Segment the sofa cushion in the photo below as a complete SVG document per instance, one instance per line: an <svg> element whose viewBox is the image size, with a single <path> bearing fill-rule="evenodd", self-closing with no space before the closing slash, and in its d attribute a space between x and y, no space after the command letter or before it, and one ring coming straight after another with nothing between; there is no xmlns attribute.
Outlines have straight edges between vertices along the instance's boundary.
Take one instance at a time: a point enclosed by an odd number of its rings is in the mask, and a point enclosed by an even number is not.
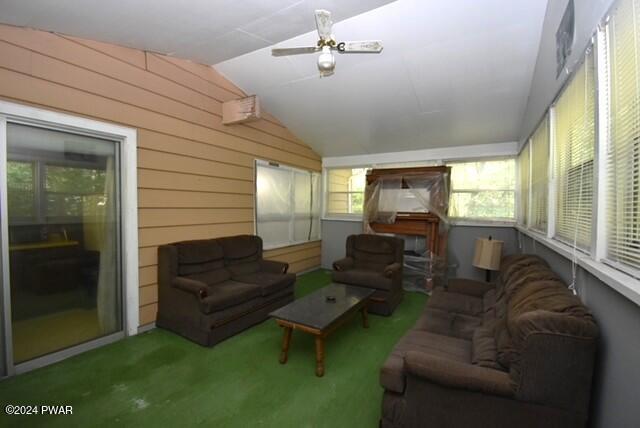
<svg viewBox="0 0 640 428"><path fill-rule="evenodd" d="M410 330L405 336L400 339L383 365L380 372L380 383L387 390L403 394L405 387L404 356L409 351L416 351L425 353L442 358L446 360L468 363L471 361L471 342L467 340L459 339L417 330Z"/></svg>
<svg viewBox="0 0 640 428"><path fill-rule="evenodd" d="M260 287L254 284L247 284L229 280L208 287L208 296L201 300L200 306L203 313L208 314L213 312L231 307L252 299L261 295Z"/></svg>
<svg viewBox="0 0 640 428"><path fill-rule="evenodd" d="M421 316L414 325L414 329L421 330L433 333L462 339L471 340L474 330L482 324L482 319L474 316L458 313L451 312L437 308L432 308L427 302L427 307Z"/></svg>
<svg viewBox="0 0 640 428"><path fill-rule="evenodd" d="M184 275L184 277L194 280L202 282L209 286L213 286L214 285L230 279L231 275L227 269L223 268L214 269L198 273L188 275Z"/></svg>
<svg viewBox="0 0 640 428"><path fill-rule="evenodd" d="M387 277L378 272L367 270L359 269L351 269L344 271L332 271L332 277L333 281L341 283L356 285L383 290L389 290L392 288L393 282L392 278Z"/></svg>
<svg viewBox="0 0 640 428"><path fill-rule="evenodd" d="M532 266L540 266L548 269L548 263L539 256L530 254L524 254L513 256L503 265L501 265L499 277L499 282L504 285L508 283L512 276L517 275L523 269Z"/></svg>
<svg viewBox="0 0 640 428"><path fill-rule="evenodd" d="M518 358L517 352L513 345L511 335L507 325L506 317L497 320L495 324L495 330L494 335L496 346L497 355L496 356L496 360L504 369L509 369L514 361Z"/></svg>
<svg viewBox="0 0 640 428"><path fill-rule="evenodd" d="M259 308L277 301L283 301L283 306L293 300L293 289L285 289L265 297L261 296L250 299L234 306L218 310L201 317L200 322L201 328L208 330L219 327L258 309Z"/></svg>
<svg viewBox="0 0 640 428"><path fill-rule="evenodd" d="M578 298L559 280L543 280L539 281L535 281L525 284L515 293L509 298L508 303L507 314L509 325L517 318L521 316L525 313L537 310L544 310L552 312L561 313L572 316L582 318L586 317L591 318L591 314Z"/></svg>
<svg viewBox="0 0 640 428"><path fill-rule="evenodd" d="M375 235L362 234L356 235L353 239L353 247L351 256L358 262L376 265L387 265L393 263L395 259L396 248L394 244L394 238L383 237Z"/></svg>
<svg viewBox="0 0 640 428"><path fill-rule="evenodd" d="M214 260L218 260L223 258L222 248L217 240L213 239L205 239L203 240L197 240L185 241L174 244L177 248L178 262L180 264L194 264L205 263Z"/></svg>
<svg viewBox="0 0 640 428"><path fill-rule="evenodd" d="M287 273L289 274L280 274L264 272L257 272L244 275L233 276L233 280L240 282L259 285L262 297L292 286L295 282L296 278L295 274Z"/></svg>
<svg viewBox="0 0 640 428"><path fill-rule="evenodd" d="M482 300L483 312L482 316L484 324L494 321L496 318L496 294L497 294L495 289L491 289L484 294Z"/></svg>
<svg viewBox="0 0 640 428"><path fill-rule="evenodd" d="M231 271L233 275L244 275L254 273L260 270L260 266L259 262L262 257L262 241L260 237L252 235L239 235L237 236L227 237L219 239L224 252L224 258L226 267Z"/></svg>
<svg viewBox="0 0 640 428"><path fill-rule="evenodd" d="M502 368L497 361L497 348L494 336L494 323L490 323L479 327L473 332L471 351L471 359L472 363L480 366L497 369Z"/></svg>
<svg viewBox="0 0 640 428"><path fill-rule="evenodd" d="M429 299L427 305L432 308L436 308L452 312L465 314L475 316L481 316L483 312L483 299L468 295L447 291L440 289L434 289Z"/></svg>
<svg viewBox="0 0 640 428"><path fill-rule="evenodd" d="M184 276L206 272L212 270L220 269L224 267L223 253L222 248L217 240L211 239L206 240L200 240L186 241L175 244L177 249L178 263L178 274Z"/></svg>

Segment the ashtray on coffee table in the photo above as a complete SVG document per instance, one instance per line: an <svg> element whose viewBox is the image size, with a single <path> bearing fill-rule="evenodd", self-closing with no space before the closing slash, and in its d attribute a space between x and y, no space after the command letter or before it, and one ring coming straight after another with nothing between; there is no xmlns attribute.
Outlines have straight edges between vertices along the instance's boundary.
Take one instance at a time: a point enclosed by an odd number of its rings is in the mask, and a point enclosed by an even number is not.
<svg viewBox="0 0 640 428"><path fill-rule="evenodd" d="M375 290L366 288L333 283L274 311L269 314L284 330L280 363L285 364L288 359L288 352L293 330L298 330L315 335L316 361L316 375L320 377L324 375L324 361L325 357L324 344L326 337L344 322L353 314L360 310L364 328L368 328L367 309L367 302Z"/></svg>

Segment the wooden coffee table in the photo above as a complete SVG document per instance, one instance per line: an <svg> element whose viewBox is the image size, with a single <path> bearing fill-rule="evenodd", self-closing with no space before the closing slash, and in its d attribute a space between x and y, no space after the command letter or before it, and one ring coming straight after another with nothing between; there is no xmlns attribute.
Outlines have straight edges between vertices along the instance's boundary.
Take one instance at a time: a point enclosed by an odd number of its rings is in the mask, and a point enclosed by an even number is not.
<svg viewBox="0 0 640 428"><path fill-rule="evenodd" d="M284 330L280 363L285 364L288 359L288 352L293 330L298 330L315 335L316 365L316 375L321 378L324 374L324 362L325 358L324 343L326 337L356 312L361 312L364 329L368 328L367 311L367 301L375 290L344 284L333 283L274 311L269 314ZM331 302L328 298L332 297L336 300Z"/></svg>

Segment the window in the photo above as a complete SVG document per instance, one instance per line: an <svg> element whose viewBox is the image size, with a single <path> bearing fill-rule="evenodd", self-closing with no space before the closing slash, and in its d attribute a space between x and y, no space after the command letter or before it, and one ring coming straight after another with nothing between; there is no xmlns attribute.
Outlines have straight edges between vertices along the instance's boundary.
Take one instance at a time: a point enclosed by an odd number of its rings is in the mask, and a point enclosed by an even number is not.
<svg viewBox="0 0 640 428"><path fill-rule="evenodd" d="M327 192L326 201L326 215L338 217L361 217L363 211L364 195L364 191L366 183L366 168L350 168L348 169L331 169L327 170L326 177Z"/></svg>
<svg viewBox="0 0 640 428"><path fill-rule="evenodd" d="M35 197L36 193L35 184L35 162L7 160L8 210L9 219L20 221L28 221L36 218L36 212Z"/></svg>
<svg viewBox="0 0 640 428"><path fill-rule="evenodd" d="M263 239L265 248L272 248L295 244L320 239L320 174L291 168L273 163L256 161L256 232Z"/></svg>
<svg viewBox="0 0 640 428"><path fill-rule="evenodd" d="M528 142L523 148L518 157L519 180L520 188L518 223L524 227L528 227L529 217L530 177L530 148Z"/></svg>
<svg viewBox="0 0 640 428"><path fill-rule="evenodd" d="M548 116L545 117L532 136L530 141L531 147L531 186L530 215L529 224L531 228L541 232L547 232L548 181L549 151L549 123Z"/></svg>
<svg viewBox="0 0 640 428"><path fill-rule="evenodd" d="M505 159L504 160L484 161L451 164L452 168L452 185L449 213L450 217L462 219L493 221L513 221L515 217L515 159Z"/></svg>
<svg viewBox="0 0 640 428"><path fill-rule="evenodd" d="M606 258L610 261L627 267L640 268L640 79L640 28L640 0L622 0L611 18L607 29L609 41L610 105L610 142L607 148L607 249Z"/></svg>
<svg viewBox="0 0 640 428"><path fill-rule="evenodd" d="M556 123L555 128L555 172L557 183L556 229L556 238L589 252L591 244L593 200L593 187L595 132L595 75L593 50L589 50L584 62L575 73L572 79L560 96L555 106Z"/></svg>

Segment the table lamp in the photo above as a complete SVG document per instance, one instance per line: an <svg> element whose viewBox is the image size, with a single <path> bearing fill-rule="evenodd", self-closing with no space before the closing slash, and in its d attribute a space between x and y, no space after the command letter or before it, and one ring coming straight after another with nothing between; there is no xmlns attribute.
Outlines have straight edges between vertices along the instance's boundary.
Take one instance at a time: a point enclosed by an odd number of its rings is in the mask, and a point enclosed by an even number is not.
<svg viewBox="0 0 640 428"><path fill-rule="evenodd" d="M475 249L473 261L473 266L486 270L486 281L490 283L490 271L499 271L502 249L504 242L497 240L493 240L491 236L487 238L477 238L475 245Z"/></svg>

